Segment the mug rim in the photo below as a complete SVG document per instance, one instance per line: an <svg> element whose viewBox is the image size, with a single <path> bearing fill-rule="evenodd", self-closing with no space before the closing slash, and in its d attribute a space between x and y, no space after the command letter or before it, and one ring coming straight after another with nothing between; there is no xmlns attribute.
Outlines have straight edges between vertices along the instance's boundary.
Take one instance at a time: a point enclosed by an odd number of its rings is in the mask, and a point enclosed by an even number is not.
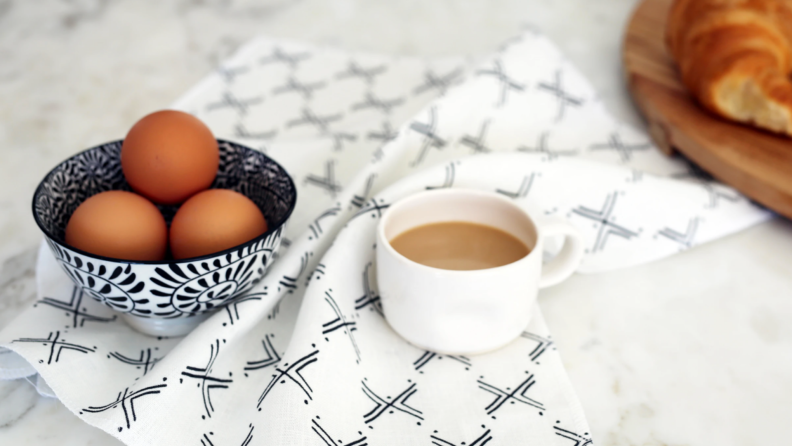
<svg viewBox="0 0 792 446"><path fill-rule="evenodd" d="M32 211L34 220L47 239L77 253L90 258L111 262L134 265L156 265L183 264L208 260L223 256L239 250L265 239L277 231L281 231L296 207L297 193L297 188L291 176L282 165L262 152L241 144L228 140L216 138L218 144L227 143L241 148L259 153L271 161L280 168L294 193L288 204L288 209L283 218L259 236L230 248L220 251L200 256L182 259L146 260L126 260L94 254L77 248L54 236L44 225L40 218L36 209L36 201L45 184L50 178L52 174L73 158L88 152L110 144L122 144L124 139L105 142L81 151L63 160L47 172L34 191L32 202Z"/></svg>
<svg viewBox="0 0 792 446"><path fill-rule="evenodd" d="M489 274L498 272L503 269L513 267L518 264L529 261L536 256L532 257L541 241L540 228L533 217L523 209L506 198L494 193L477 189L459 188L445 188L441 189L425 190L407 196L395 202L384 213L377 226L377 237L385 246L386 250L400 260L412 265L432 271L451 275L470 274ZM447 195L450 194L457 194L474 195L496 200L517 210L526 217L531 224L537 240L527 255L513 262L503 265L490 268L466 270L453 270L434 267L422 264L408 258L394 249L385 235L385 227L391 214L404 204L428 195ZM511 232L497 228L516 238ZM401 234L419 226L414 226L397 235ZM449 222L461 220L448 220Z"/></svg>

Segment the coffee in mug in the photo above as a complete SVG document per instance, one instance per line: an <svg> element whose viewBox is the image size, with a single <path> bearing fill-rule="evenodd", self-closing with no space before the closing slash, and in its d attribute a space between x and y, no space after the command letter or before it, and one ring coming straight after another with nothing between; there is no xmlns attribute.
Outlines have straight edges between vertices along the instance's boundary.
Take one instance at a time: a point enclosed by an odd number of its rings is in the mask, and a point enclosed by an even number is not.
<svg viewBox="0 0 792 446"><path fill-rule="evenodd" d="M530 251L524 243L512 235L495 227L463 221L451 221L423 225L403 232L390 241L390 245L399 253L408 259L427 266L449 270L474 270L500 267L519 260L527 255Z"/></svg>

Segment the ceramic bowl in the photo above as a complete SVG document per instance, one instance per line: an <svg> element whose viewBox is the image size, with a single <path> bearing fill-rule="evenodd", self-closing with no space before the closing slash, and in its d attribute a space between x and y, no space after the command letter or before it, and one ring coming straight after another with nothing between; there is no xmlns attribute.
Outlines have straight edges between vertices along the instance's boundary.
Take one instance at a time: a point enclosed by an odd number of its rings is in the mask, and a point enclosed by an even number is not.
<svg viewBox="0 0 792 446"><path fill-rule="evenodd" d="M115 141L86 150L64 161L47 174L36 190L33 200L33 215L56 259L70 278L83 292L120 313L130 326L146 334L173 336L186 334L214 310L245 294L261 280L279 247L283 229L295 206L296 190L292 179L280 165L259 151L228 141L218 140L220 152L218 175L211 187L229 189L242 193L256 203L268 222L268 231L256 238L236 247L210 255L180 260L146 261L127 261L91 254L68 245L65 241L65 229L70 217L77 207L90 196L109 190L131 190L123 175L120 162L122 141ZM169 224L179 206L158 206Z"/></svg>

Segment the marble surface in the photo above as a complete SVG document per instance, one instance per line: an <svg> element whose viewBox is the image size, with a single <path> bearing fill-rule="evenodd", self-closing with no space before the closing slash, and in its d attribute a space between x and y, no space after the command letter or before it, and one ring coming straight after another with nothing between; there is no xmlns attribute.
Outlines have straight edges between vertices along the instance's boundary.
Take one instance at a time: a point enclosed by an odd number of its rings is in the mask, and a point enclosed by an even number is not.
<svg viewBox="0 0 792 446"><path fill-rule="evenodd" d="M44 1L0 0L0 137L0 329L35 299L34 262L40 235L30 215L30 198L39 179L57 162L86 147L122 136L135 120L154 109L165 107L249 38L261 34L336 45L344 48L429 57L456 54L485 54L528 24L546 32L592 81L614 116L641 127L642 123L624 88L619 60L620 35L635 0L467 1L265 0L120 1L104 0ZM768 445L788 442L786 423L792 410L792 248L792 223L779 219L652 264L604 274L579 276L541 293L540 302L599 445ZM55 400L40 397L25 380L0 382L0 444L119 444L114 438L80 421Z"/></svg>

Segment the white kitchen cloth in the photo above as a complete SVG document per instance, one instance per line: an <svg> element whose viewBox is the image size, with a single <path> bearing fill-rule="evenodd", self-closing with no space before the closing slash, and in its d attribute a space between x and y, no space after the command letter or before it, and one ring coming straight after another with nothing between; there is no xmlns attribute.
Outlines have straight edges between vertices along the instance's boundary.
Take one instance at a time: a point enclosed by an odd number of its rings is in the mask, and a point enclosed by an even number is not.
<svg viewBox="0 0 792 446"><path fill-rule="evenodd" d="M684 161L663 157L643 135L609 118L593 89L546 38L529 30L480 63L459 59L433 61L354 54L280 41L254 40L175 105L203 119L216 134L264 150L290 172L298 186L298 204L288 227L280 257L254 292L221 310L185 338L154 338L135 333L110 310L75 289L43 245L37 269L39 300L0 334L0 377L15 378L37 373L69 409L128 444L279 445L503 445L526 444L579 446L591 444L590 431L539 310L521 337L499 351L472 357L440 355L418 349L399 338L384 321L374 276L374 227L392 201L427 188L460 187L483 189L509 196L535 216L555 215L567 218L583 232L588 248L579 272L595 272L643 264L750 226L771 216L726 186L711 181Z"/></svg>

